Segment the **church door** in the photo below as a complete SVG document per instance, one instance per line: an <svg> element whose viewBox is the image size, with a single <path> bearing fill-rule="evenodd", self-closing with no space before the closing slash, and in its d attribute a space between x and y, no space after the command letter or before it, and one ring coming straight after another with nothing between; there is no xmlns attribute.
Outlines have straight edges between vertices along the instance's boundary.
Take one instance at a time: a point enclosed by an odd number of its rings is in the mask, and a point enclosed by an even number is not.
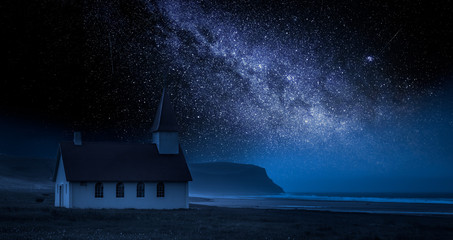
<svg viewBox="0 0 453 240"><path fill-rule="evenodd" d="M59 188L59 206L62 207L63 207L63 200L64 196L63 195L64 191L63 189L63 185L60 185Z"/></svg>

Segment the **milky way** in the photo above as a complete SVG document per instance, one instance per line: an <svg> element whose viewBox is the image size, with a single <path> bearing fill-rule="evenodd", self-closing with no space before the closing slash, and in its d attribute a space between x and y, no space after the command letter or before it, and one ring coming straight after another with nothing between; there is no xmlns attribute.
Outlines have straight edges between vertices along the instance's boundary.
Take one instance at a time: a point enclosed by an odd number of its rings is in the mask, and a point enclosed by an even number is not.
<svg viewBox="0 0 453 240"><path fill-rule="evenodd" d="M394 79L405 76L389 76L380 61L384 61L363 46L366 40L347 29L341 30L344 37L334 36L322 36L324 28L307 30L305 25L316 25L313 19L287 14L269 20L262 11L252 19L243 19L231 13L212 8L204 9L195 2L173 1L160 3L158 9L170 19L171 28L183 30L184 34L172 33L159 43L166 46L166 55L170 56L175 68L190 86L179 90L184 93L177 103L195 109L203 124L192 127L208 127L208 132L215 138L237 139L246 141L250 138L269 142L268 147L279 147L278 142L284 142L298 146L315 144L362 131L367 124L376 124L399 116L401 112L410 113L413 107L410 100L414 95L412 82L417 80L409 78L403 83ZM398 34L394 34L375 54L382 55L382 51L388 51ZM187 102L183 95L194 95L194 100ZM274 23L280 21L284 22L284 29ZM202 133L202 128L192 132ZM432 90L424 90L428 94L432 94ZM416 93L417 97L424 93Z"/></svg>
<svg viewBox="0 0 453 240"><path fill-rule="evenodd" d="M32 36L29 41L38 48L35 59L43 65L24 79L30 81L11 86L19 93L30 96L29 102L16 108L38 108L37 112L62 119L65 124L89 133L96 133L124 141L150 142L149 131L163 86L167 87L177 113L182 146L189 162L228 161L257 164L266 168L273 179L287 187L301 190L320 185L305 183L310 179L333 179L326 186L345 176L451 176L453 169L453 153L449 146L453 143L452 89L453 43L446 39L453 33L451 8L441 3L362 1L194 1L177 0L170 1L135 0L131 1L94 1L62 5L62 17L43 21L43 29L50 29L50 36L40 36L46 47L42 50ZM18 43L16 56L17 69L22 69L22 45ZM15 96L6 91L1 96L7 101ZM66 10L74 19L58 25L67 16ZM45 72L41 81L37 82L34 76ZM41 61L41 51L48 52L48 57ZM24 62L31 68L35 63ZM81 32L69 32L74 28ZM29 25L37 21L31 19Z"/></svg>
<svg viewBox="0 0 453 240"><path fill-rule="evenodd" d="M331 22L316 22L326 16L313 14L303 15L297 12L287 12L283 9L258 10L239 14L232 9L218 7L214 4L185 1L161 1L155 6L149 6L151 11L156 11L168 18L166 37L156 39L160 53L171 62L169 68L182 78L183 85L168 80L167 84L177 96L174 101L183 119L183 141L189 156L193 156L193 161L227 161L252 162L272 167L283 165L288 175L297 174L293 169L327 169L360 170L378 168L384 171L410 164L417 165L428 156L412 154L413 148L405 148L401 145L412 144L421 148L428 148L417 140L404 140L405 137L423 138L422 134L411 134L407 116L412 116L418 111L421 101L436 97L439 91L439 81L433 80L422 87L416 76L407 73L410 67L387 62L386 57L392 56L391 51L400 53L406 49L396 49L406 40L404 27L383 25L382 19L375 24L380 26L363 33L363 28L348 25L347 19L336 19ZM402 124L406 130L392 127L396 123ZM305 6L296 4L300 9Z"/></svg>

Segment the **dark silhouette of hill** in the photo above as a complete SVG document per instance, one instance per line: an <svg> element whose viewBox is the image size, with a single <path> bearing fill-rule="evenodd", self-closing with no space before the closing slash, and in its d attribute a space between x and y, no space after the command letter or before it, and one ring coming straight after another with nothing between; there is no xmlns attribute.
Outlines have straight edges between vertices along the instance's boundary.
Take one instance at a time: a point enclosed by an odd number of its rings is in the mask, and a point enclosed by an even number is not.
<svg viewBox="0 0 453 240"><path fill-rule="evenodd" d="M38 159L22 157L10 156L0 154L0 189L17 189L21 190L26 189L32 190L37 189L50 189L52 185L51 179L55 163L55 160L51 159Z"/></svg>
<svg viewBox="0 0 453 240"><path fill-rule="evenodd" d="M205 163L191 164L189 165L193 179L193 180L190 184L190 193L193 194L220 195L251 195L274 194L284 193L282 188L274 183L268 176L265 169L255 165L224 162L215 162L213 163Z"/></svg>
<svg viewBox="0 0 453 240"><path fill-rule="evenodd" d="M272 194L282 193L283 189L274 183L268 176L265 169L251 164L242 164L222 162L216 163L206 163L190 164L190 168L193 180L190 184L190 193L195 194L218 195L249 195ZM52 189L52 184L51 179L55 165L55 159L41 159L11 156L0 154L0 189L19 190L23 190Z"/></svg>

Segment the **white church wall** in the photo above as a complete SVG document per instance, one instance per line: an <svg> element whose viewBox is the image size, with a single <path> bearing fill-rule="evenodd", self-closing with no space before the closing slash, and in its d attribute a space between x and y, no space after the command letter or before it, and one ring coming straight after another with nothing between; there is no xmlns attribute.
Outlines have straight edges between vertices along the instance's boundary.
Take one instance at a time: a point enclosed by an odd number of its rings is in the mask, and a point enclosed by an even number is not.
<svg viewBox="0 0 453 240"><path fill-rule="evenodd" d="M165 197L157 197L156 195L157 182L145 182L145 195L142 199L137 197L137 182L124 182L124 198L116 198L116 186L117 182L103 182L103 198L95 198L95 186L96 182L89 182L81 184L80 182L72 182L70 189L72 189L72 207L77 208L118 208L122 209L126 208L147 209L163 209L188 208L188 186L187 182L164 182L165 188Z"/></svg>
<svg viewBox="0 0 453 240"><path fill-rule="evenodd" d="M60 157L58 171L57 169L57 173L55 185L55 206L58 207L70 207L71 200L70 197L70 185L66 178L63 161L62 162L62 157Z"/></svg>
<svg viewBox="0 0 453 240"><path fill-rule="evenodd" d="M179 148L178 133L176 132L154 132L153 135L153 141L157 146L158 150L160 154L178 154L179 152Z"/></svg>

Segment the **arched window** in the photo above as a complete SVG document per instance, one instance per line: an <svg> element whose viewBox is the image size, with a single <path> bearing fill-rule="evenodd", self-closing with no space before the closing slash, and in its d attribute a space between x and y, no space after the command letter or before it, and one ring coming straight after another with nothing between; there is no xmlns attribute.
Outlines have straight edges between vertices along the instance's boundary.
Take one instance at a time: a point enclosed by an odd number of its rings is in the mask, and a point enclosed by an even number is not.
<svg viewBox="0 0 453 240"><path fill-rule="evenodd" d="M103 184L99 182L95 184L95 198L103 198Z"/></svg>
<svg viewBox="0 0 453 240"><path fill-rule="evenodd" d="M165 189L164 184L163 182L159 182L157 185L157 197L164 197L165 195Z"/></svg>
<svg viewBox="0 0 453 240"><path fill-rule="evenodd" d="M145 196L144 191L145 193L144 189L145 191L145 186L143 182L139 182L137 185L137 197L143 198Z"/></svg>
<svg viewBox="0 0 453 240"><path fill-rule="evenodd" d="M117 182L116 189L116 197L119 198L124 198L124 184L120 182L118 184Z"/></svg>

